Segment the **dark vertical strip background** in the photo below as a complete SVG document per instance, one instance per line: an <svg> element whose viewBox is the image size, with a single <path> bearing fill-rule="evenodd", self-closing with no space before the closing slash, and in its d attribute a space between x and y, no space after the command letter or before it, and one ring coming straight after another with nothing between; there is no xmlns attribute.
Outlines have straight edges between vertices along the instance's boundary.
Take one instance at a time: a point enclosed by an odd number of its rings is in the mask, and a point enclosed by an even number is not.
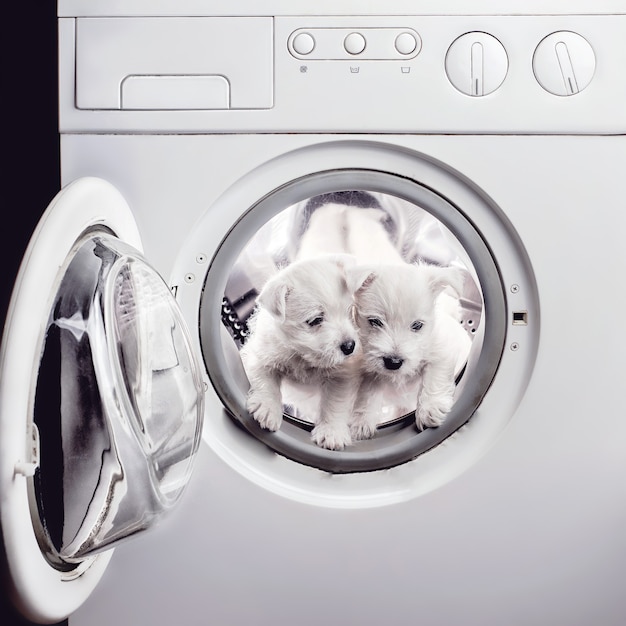
<svg viewBox="0 0 626 626"><path fill-rule="evenodd" d="M2 113L0 143L3 155L0 167L2 184L0 205L1 225L0 252L2 264L0 272L0 317L3 327L12 287L24 252L31 234L44 209L60 188L58 127L57 48L56 4L55 0L40 0L36 2L5 2L2 12L0 104ZM24 626L29 624L13 608L6 585L6 563L3 543L0 552L0 565L3 585L0 591L0 623L9 626Z"/></svg>

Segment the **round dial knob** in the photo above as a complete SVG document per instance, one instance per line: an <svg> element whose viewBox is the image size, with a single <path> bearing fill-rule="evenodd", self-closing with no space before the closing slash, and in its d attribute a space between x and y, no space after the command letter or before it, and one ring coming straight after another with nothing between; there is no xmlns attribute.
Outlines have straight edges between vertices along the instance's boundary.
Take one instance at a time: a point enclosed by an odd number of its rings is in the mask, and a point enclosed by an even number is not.
<svg viewBox="0 0 626 626"><path fill-rule="evenodd" d="M502 44L494 37L486 33L478 32L471 32L461 36L452 43L446 55L445 66L448 78L454 87L464 94L476 97L488 95L500 87L508 72L508 59L506 51Z"/></svg>
<svg viewBox="0 0 626 626"><path fill-rule="evenodd" d="M559 96L569 96L577 94L588 86L594 75L596 63L594 51L586 39L576 33L565 31L560 31L552 34L543 39L537 47L533 57L533 71L538 82L546 91Z"/></svg>

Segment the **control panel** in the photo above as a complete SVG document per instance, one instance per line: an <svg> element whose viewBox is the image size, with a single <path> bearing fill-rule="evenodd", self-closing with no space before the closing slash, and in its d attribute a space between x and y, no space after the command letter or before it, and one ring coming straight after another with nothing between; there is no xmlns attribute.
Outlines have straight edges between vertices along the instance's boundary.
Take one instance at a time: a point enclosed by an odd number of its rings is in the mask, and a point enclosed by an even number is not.
<svg viewBox="0 0 626 626"><path fill-rule="evenodd" d="M626 128L626 15L505 15L339 16L171 17L60 18L60 73L61 127L66 132L233 132L579 134L625 134Z"/></svg>
<svg viewBox="0 0 626 626"><path fill-rule="evenodd" d="M415 30L403 28L301 28L290 34L288 41L288 49L295 58L302 60L344 60L363 61L368 60L385 61L414 59L419 53L422 45L421 37ZM489 95L501 86L508 73L508 56L505 46L494 36L486 32L474 31L462 34L450 44L445 56L445 70L450 83L459 91L470 96L477 97ZM584 37L574 32L560 31L550 34L537 45L533 57L533 70L538 83L547 91L558 96L570 96L578 93L591 83L595 69L595 55L592 47Z"/></svg>

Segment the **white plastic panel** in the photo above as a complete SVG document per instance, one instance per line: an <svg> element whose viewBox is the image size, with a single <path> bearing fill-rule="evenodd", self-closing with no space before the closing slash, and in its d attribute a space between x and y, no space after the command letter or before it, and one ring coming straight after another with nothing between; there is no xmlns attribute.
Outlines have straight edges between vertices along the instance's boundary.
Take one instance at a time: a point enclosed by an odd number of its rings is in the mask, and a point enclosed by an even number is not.
<svg viewBox="0 0 626 626"><path fill-rule="evenodd" d="M501 625L515 623L551 626L558 624L622 624L626 606L623 590L626 423L619 411L599 411L596 390L602 391L606 406L622 406L624 336L614 332L622 326L623 292L614 289L612 272L598 272L581 245L606 267L623 267L624 212L615 211L615 198L626 195L626 181L620 172L626 159L624 139L595 137L405 136L380 139L424 152L458 170L483 189L504 209L529 250L542 295L541 345L537 369L515 419L481 461L442 489L393 507L355 511L321 509L271 495L236 472L207 446L202 446L193 489L183 500L183 510L164 530L116 551L111 571L90 601L69 621L74 626L109 626L113 624L175 624L186 619L238 625L350 623L371 626L390 623L390 614L409 623ZM246 172L280 154L328 138L300 135L142 136L78 135L64 136L64 176L68 180L88 171L109 175L124 192L136 212L147 251L169 275L170 259L180 252L182 261L173 283L180 284L188 272L202 275L198 252L210 255L239 213L251 196L257 196L277 179L302 173L287 159L284 170L250 188L235 183ZM581 284L601 293L610 306L598 306L594 323L581 327L581 317L571 313ZM506 262L506 247L499 233L488 230L484 235L505 265L504 277L523 288L510 296L517 310L525 308L525 290L516 271ZM211 209L214 228L199 250L182 244L198 216ZM516 352L506 350L510 380L518 380L517 360L526 353L528 326L511 326L511 339L523 347ZM388 480L399 492L421 481L420 473L361 475L362 482ZM217 210L216 197L233 184L242 192L225 212ZM311 603L311 581L323 581L329 601ZM319 481L344 495L347 476L319 477ZM496 411L510 401L511 386L493 390ZM285 572L279 604L268 562L272 573ZM272 463L289 476L294 464L277 457ZM478 443L484 435L484 425L465 434ZM558 253L567 263L554 263L555 247L549 242L558 242ZM572 225L574 236L562 237L564 222ZM578 372L585 376L590 394L577 381ZM230 425L215 414L215 429ZM187 301L189 315L196 321L198 311ZM311 167L333 166L326 158ZM450 199L462 207L464 199L453 194ZM232 423L232 439L243 434ZM337 564L329 580L328 562ZM278 528L277 520L294 520ZM366 587L382 593L364 594Z"/></svg>
<svg viewBox="0 0 626 626"><path fill-rule="evenodd" d="M589 15L391 16L384 13L378 16L295 16L268 18L64 18L60 20L60 120L62 132L160 132L179 133L214 132L284 132L570 134L617 134L626 132L626 83L622 79L626 58L626 15ZM119 111L119 82L127 75L147 75L222 75L231 83L231 108L227 110ZM533 53L546 37L562 30L582 36L592 48L597 63L592 82L582 91L566 99L544 90L533 70ZM446 72L446 56L454 41L470 32L482 32L501 43L501 62L496 69L501 85L495 91L474 99L454 88ZM265 55L246 33L247 25L264 25L250 31L266 31L264 45L271 46L273 24L274 67L272 71L270 50L262 64L259 58ZM397 51L395 33L414 32L419 38L419 53L402 54ZM340 35L334 43L335 59L315 58L323 52L321 34L332 33L334 28ZM367 40L363 53L351 54L344 49L345 38L352 33L360 33ZM387 42L388 58L367 58L372 51L367 45L379 36ZM210 45L216 66L204 62L202 47ZM270 110L236 110L241 107L270 106ZM110 110L81 110L76 104L80 107L97 105ZM294 40L299 33L308 33L312 40ZM209 42L204 39L215 30L219 36ZM252 100L241 101L243 93L251 93Z"/></svg>
<svg viewBox="0 0 626 626"><path fill-rule="evenodd" d="M273 77L273 27L271 18L154 18L126 19L76 19L76 108L81 109L102 109L107 110L125 108L167 109L205 109L228 108L228 93L230 84L230 107L237 109L263 109L272 107ZM126 98L130 80L132 94L130 107ZM123 107L122 92L125 96Z"/></svg>

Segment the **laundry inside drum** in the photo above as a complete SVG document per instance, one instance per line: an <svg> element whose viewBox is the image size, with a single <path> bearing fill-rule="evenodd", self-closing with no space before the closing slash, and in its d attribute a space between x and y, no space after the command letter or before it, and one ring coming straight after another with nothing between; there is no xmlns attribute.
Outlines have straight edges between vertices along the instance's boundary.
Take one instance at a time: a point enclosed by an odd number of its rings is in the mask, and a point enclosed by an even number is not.
<svg viewBox="0 0 626 626"><path fill-rule="evenodd" d="M464 373L471 353L479 349L483 311L482 294L472 262L456 236L435 216L413 203L389 194L359 190L346 190L318 195L287 207L270 220L251 238L237 259L228 278L222 302L222 322L236 348L241 350L249 337L258 296L271 278L295 262L327 255L345 257L352 266L370 268L385 267L394 274L399 274L401 266L417 266L431 268L452 268L461 278L461 288L446 287L437 297L438 307L443 307L455 323L448 325L448 339L455 344L456 356L454 375L456 387L455 398L462 392ZM310 429L316 421L321 394L318 385L283 380L281 388L284 417ZM386 385L385 392L368 401L378 403L369 409L378 412L377 427L386 427L415 414L415 389L402 390L402 385ZM382 368L395 370L402 358L392 357ZM400 290L407 294L417 288L408 281ZM388 302L388 308L392 310L402 306L400 297L399 302ZM410 350L407 346L398 345L395 351L401 354ZM315 316L307 322L315 324ZM409 333L405 336L410 340L413 335Z"/></svg>

